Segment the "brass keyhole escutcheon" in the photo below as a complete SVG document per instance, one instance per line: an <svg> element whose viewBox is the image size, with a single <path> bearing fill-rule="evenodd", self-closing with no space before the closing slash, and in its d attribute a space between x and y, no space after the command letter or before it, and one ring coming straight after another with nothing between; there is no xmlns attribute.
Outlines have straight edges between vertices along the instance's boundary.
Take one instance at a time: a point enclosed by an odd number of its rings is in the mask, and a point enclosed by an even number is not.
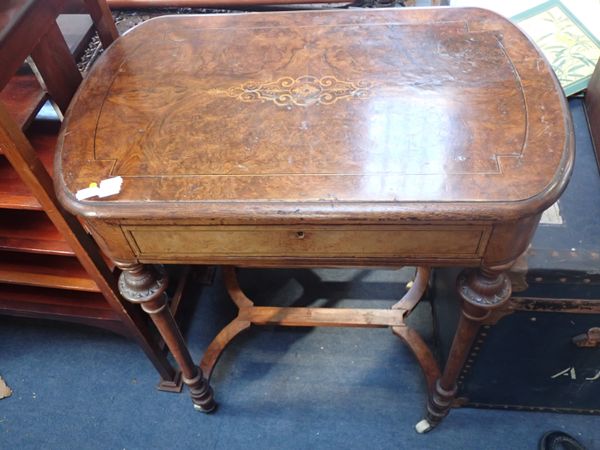
<svg viewBox="0 0 600 450"><path fill-rule="evenodd" d="M306 234L302 231L298 231L297 233L296 231L296 237L299 239L304 239L305 235Z"/></svg>

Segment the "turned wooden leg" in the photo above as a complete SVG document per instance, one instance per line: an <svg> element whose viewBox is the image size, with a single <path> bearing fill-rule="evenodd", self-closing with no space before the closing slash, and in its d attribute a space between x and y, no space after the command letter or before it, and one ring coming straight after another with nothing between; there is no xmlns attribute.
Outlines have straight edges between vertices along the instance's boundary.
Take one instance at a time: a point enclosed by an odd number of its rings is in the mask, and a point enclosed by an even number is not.
<svg viewBox="0 0 600 450"><path fill-rule="evenodd" d="M483 321L488 318L492 311L499 307L509 299L511 294L511 285L508 277L504 272L483 268L475 270L469 270L462 272L457 281L457 289L462 300L461 313L458 326L442 376L436 382L430 392L426 418L417 424L416 428L419 433L426 432L433 428L447 415L457 391L457 379L467 357L470 348Z"/></svg>
<svg viewBox="0 0 600 450"><path fill-rule="evenodd" d="M186 345L167 304L167 296L165 291L167 287L167 276L162 266L147 266L135 263L130 264L124 263L117 263L123 271L119 278L119 291L125 299L131 302L140 304L143 310L149 314L165 342L181 369L183 382L189 387L195 409L204 412L212 412L216 406L211 388L198 367L194 364Z"/></svg>

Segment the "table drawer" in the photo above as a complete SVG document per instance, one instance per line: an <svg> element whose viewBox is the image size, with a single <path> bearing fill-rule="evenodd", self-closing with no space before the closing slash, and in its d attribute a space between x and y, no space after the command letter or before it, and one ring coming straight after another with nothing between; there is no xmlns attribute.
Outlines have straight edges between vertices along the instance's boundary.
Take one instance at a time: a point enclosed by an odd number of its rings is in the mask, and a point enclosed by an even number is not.
<svg viewBox="0 0 600 450"><path fill-rule="evenodd" d="M320 227L312 226L292 228L288 227L190 226L124 226L123 230L136 254L141 257L178 257L206 256L225 257L245 256L262 257L356 257L433 256L473 258L481 256L489 234L486 228L429 226L425 228L390 226L340 226Z"/></svg>

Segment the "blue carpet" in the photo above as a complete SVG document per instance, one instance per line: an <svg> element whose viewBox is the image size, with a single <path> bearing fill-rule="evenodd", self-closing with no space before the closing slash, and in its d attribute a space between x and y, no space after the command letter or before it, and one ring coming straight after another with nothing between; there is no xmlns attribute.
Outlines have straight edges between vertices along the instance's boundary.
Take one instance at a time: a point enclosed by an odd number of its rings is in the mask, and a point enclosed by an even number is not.
<svg viewBox="0 0 600 450"><path fill-rule="evenodd" d="M13 396L0 401L0 448L5 449L253 449L338 449L535 449L542 433L551 429L563 430L575 436L589 449L600 448L600 418L591 416L467 409L454 409L444 423L427 435L416 435L413 425L422 418L426 394L423 378L410 353L388 329L346 329L254 328L236 339L218 364L212 382L220 407L214 415L204 415L193 410L188 396L155 391L157 374L136 344L110 333L81 326L3 317L0 321L0 374L14 391ZM349 270L281 271L243 271L242 284L259 303L315 304L333 306L388 306L402 294L406 272ZM196 302L188 300L183 312L189 322L186 333L194 358L198 359L206 345L234 313L218 278L213 286L203 288ZM411 318L414 326L428 339L431 335L429 307L425 302Z"/></svg>

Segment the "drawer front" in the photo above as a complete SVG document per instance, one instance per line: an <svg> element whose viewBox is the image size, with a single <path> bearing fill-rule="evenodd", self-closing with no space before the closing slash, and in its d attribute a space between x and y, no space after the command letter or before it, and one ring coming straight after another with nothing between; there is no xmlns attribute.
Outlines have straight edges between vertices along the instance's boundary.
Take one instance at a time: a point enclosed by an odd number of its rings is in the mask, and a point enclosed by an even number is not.
<svg viewBox="0 0 600 450"><path fill-rule="evenodd" d="M390 226L362 226L300 227L296 228L269 226L256 227L222 226L123 226L124 230L136 254L144 258L185 257L234 257L241 256L274 257L438 257L468 258L481 257L489 234L487 228L430 226L425 228Z"/></svg>

